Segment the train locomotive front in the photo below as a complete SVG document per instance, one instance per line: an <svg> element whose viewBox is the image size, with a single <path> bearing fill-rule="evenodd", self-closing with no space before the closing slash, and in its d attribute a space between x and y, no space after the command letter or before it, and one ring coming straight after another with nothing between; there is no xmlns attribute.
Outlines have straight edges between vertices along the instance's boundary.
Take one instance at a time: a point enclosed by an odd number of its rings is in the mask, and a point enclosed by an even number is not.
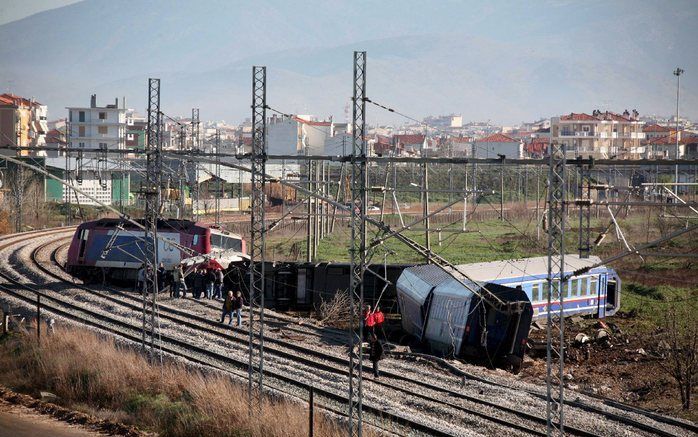
<svg viewBox="0 0 698 437"><path fill-rule="evenodd" d="M77 227L68 251L66 272L86 280L96 280L131 281L136 278L138 269L143 265L145 252L144 231L133 223L117 219L106 218L83 223ZM168 219L158 221L158 239L157 246L159 262L163 263L166 269L171 269L185 259L193 256L210 254L227 250L231 250L244 254L246 249L244 240L239 236L221 231L206 225L187 220Z"/></svg>

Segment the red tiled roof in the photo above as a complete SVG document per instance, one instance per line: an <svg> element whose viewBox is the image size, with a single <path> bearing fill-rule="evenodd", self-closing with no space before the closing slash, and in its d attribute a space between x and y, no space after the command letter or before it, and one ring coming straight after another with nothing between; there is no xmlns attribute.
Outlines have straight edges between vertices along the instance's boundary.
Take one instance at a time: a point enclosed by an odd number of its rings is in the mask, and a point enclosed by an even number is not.
<svg viewBox="0 0 698 437"><path fill-rule="evenodd" d="M423 144L425 137L425 135L419 134L403 134L399 135L394 135L394 142L405 145L408 144Z"/></svg>
<svg viewBox="0 0 698 437"><path fill-rule="evenodd" d="M570 121L593 121L598 120L598 118L594 116L584 113L571 113L568 115L564 115L560 117L561 120Z"/></svg>
<svg viewBox="0 0 698 437"><path fill-rule="evenodd" d="M450 137L450 141L454 143L468 143L472 141L472 138L468 137Z"/></svg>
<svg viewBox="0 0 698 437"><path fill-rule="evenodd" d="M657 124L651 124L643 126L643 132L672 132L672 129L668 127L659 125Z"/></svg>
<svg viewBox="0 0 698 437"><path fill-rule="evenodd" d="M331 126L332 122L322 122L307 120L301 118L296 116L292 117L295 121L313 126Z"/></svg>
<svg viewBox="0 0 698 437"><path fill-rule="evenodd" d="M475 141L478 142L509 142L513 143L520 142L508 136L498 133L485 137L477 140Z"/></svg>
<svg viewBox="0 0 698 437"><path fill-rule="evenodd" d="M5 93L0 95L0 104L17 106L24 105L22 106L41 105L37 102L33 102L30 100L23 97L19 96L9 93Z"/></svg>
<svg viewBox="0 0 698 437"><path fill-rule="evenodd" d="M671 134L663 137L648 140L648 143L654 145L676 145L676 137L675 132ZM693 144L698 143L698 135L682 133L679 139L679 144Z"/></svg>

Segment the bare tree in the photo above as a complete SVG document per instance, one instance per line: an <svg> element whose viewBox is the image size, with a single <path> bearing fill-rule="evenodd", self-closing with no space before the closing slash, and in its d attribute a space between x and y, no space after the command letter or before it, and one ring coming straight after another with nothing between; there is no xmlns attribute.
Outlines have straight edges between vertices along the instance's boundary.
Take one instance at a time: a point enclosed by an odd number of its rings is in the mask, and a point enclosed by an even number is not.
<svg viewBox="0 0 698 437"><path fill-rule="evenodd" d="M6 178L8 187L8 197L7 201L11 202L10 207L14 221L15 232L21 232L23 225L23 207L27 202L27 194L30 190L33 184L37 184L38 180L37 175L33 172L26 169L20 165L8 166L8 177Z"/></svg>
<svg viewBox="0 0 698 437"><path fill-rule="evenodd" d="M662 315L660 336L661 342L666 349L665 359L659 362L661 366L677 383L679 389L683 409L688 411L691 407L691 396L693 388L698 381L698 315L694 302L695 296L690 290L686 294L669 302Z"/></svg>

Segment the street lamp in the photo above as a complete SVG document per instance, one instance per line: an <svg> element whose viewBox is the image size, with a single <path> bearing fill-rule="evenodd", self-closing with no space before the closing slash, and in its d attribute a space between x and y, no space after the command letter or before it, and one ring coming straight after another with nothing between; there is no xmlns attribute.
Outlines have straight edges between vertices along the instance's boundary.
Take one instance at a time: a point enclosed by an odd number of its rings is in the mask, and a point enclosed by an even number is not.
<svg viewBox="0 0 698 437"><path fill-rule="evenodd" d="M684 70L678 67L672 72L677 78L676 116L676 130L675 134L676 140L676 153L675 157L678 161L680 157L679 144L679 101L680 81L680 77L684 72ZM678 171L679 167L676 163L675 170L675 181L676 185L675 188L675 192L678 196L678 186L679 182Z"/></svg>

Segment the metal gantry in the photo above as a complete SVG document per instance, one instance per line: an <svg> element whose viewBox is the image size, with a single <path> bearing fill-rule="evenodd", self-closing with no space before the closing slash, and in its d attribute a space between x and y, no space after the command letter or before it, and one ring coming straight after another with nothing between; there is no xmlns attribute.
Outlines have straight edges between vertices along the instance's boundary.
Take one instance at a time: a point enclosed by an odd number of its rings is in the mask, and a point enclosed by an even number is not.
<svg viewBox="0 0 698 437"><path fill-rule="evenodd" d="M367 208L366 189L367 185L366 140L366 52L355 51L353 73L352 151L350 164L351 170L351 245L350 250L351 270L349 290L351 306L350 341L348 412L349 436L362 436L362 354L363 322L362 318L364 299L364 276L366 268L366 222L364 218Z"/></svg>
<svg viewBox="0 0 698 437"><path fill-rule="evenodd" d="M265 186L266 164L266 66L253 66L252 73L252 137L251 176L252 188L251 199L250 260L249 276L250 280L249 294L249 320L248 405L250 414L260 413L262 406L262 395L264 384L264 300L265 280L264 276L265 246ZM255 313L258 313L258 323L255 323Z"/></svg>
<svg viewBox="0 0 698 437"><path fill-rule="evenodd" d="M546 401L547 435L564 435L564 416L563 412L564 400L564 317L563 308L565 287L561 282L565 275L564 249L564 239L566 204L565 171L566 162L564 146L556 143L551 143L550 147L548 187L548 242L547 315L546 338L547 342L546 381L547 396ZM553 304L559 307L557 317L553 313ZM559 333L559 343L556 347L554 335ZM555 368L555 359L557 359L557 368ZM555 332L556 327L559 332Z"/></svg>
<svg viewBox="0 0 698 437"><path fill-rule="evenodd" d="M145 198L144 222L145 230L145 247L143 268L145 268L145 283L142 291L143 297L143 330L142 339L144 347L146 343L146 335L150 336L151 357L155 355L156 322L158 283L158 259L157 226L160 213L161 195L162 158L161 153L161 122L160 99L160 79L150 78L148 82L148 110L146 156L146 177L142 192ZM152 294L150 320L148 324L146 311L148 291Z"/></svg>

